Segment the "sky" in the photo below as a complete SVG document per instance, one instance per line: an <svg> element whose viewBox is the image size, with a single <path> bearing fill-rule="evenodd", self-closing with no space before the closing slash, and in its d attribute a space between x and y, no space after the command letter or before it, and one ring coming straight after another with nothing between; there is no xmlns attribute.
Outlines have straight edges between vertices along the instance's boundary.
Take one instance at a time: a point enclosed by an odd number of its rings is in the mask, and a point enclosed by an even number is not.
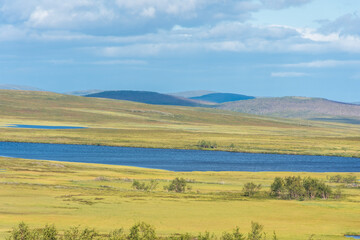
<svg viewBox="0 0 360 240"><path fill-rule="evenodd" d="M92 89L111 90L146 90L166 93L193 90L207 90L237 93L255 96L295 96L322 97L338 101L353 102L360 101L360 1L356 0L130 0L0 0L0 84L28 85L50 91L63 92Z"/></svg>

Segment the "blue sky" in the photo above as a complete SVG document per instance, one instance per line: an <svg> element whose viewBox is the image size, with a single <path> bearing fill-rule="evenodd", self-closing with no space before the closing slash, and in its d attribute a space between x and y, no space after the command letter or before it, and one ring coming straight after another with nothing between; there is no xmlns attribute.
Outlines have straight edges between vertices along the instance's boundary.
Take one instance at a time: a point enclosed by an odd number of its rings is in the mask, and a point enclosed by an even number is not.
<svg viewBox="0 0 360 240"><path fill-rule="evenodd" d="M96 89L110 90L115 89L147 90L162 92L171 92L203 89L208 90L239 93L257 96L298 96L321 97L347 102L360 101L360 1L354 0L174 0L32 0L0 0L0 84L28 85L51 91L63 92L75 90Z"/></svg>

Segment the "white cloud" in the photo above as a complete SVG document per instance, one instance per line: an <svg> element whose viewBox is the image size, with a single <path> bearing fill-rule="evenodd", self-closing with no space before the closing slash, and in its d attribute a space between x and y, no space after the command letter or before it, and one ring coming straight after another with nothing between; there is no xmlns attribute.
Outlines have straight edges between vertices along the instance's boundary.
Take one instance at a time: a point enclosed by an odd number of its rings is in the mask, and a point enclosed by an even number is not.
<svg viewBox="0 0 360 240"><path fill-rule="evenodd" d="M101 65L142 65L147 64L147 62L143 60L139 60L127 59L123 60L123 59L121 60L108 60L100 61L90 62L90 64Z"/></svg>
<svg viewBox="0 0 360 240"><path fill-rule="evenodd" d="M344 36L351 35L355 35L359 36L360 34L360 17L356 12L354 13L346 14L340 17L333 21L329 21L325 22L321 28L320 27L319 31L326 34L333 33L337 33Z"/></svg>
<svg viewBox="0 0 360 240"><path fill-rule="evenodd" d="M273 77L288 78L293 77L303 77L308 75L308 74L301 72L272 72L271 75L271 77Z"/></svg>
<svg viewBox="0 0 360 240"><path fill-rule="evenodd" d="M284 8L307 3L312 0L225 0L121 0L64 0L60 1L38 0L1 0L0 11L3 20L9 24L16 23L25 23L32 28L63 29L79 29L88 28L92 25L111 28L115 25L124 29L129 25L134 26L143 25L150 18L158 18L157 24L180 24L184 21L188 23L189 19L195 19L197 23L204 24L211 23L217 20L242 20L251 18L251 13L264 9L273 9Z"/></svg>
<svg viewBox="0 0 360 240"><path fill-rule="evenodd" d="M325 68L330 67L349 66L354 66L359 65L360 67L360 61L356 60L319 60L321 61L302 62L303 63L285 64L280 66L287 67L291 67L310 68Z"/></svg>

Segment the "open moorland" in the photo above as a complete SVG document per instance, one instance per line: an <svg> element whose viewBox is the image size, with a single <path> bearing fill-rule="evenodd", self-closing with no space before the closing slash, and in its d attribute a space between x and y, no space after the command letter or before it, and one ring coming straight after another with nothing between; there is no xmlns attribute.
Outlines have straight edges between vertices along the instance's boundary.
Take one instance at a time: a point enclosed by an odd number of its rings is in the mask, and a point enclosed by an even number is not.
<svg viewBox="0 0 360 240"><path fill-rule="evenodd" d="M217 147L211 150L220 150L246 152L292 154L321 155L332 155L354 157L360 157L360 125L337 123L275 118L259 116L209 108L151 105L126 101L79 97L46 92L0 90L0 135L0 141L32 142L121 146L163 148L198 149L206 147L198 144L202 140L215 143ZM4 127L10 124L45 125L56 125L89 127L87 129L55 130L11 128Z"/></svg>
<svg viewBox="0 0 360 240"><path fill-rule="evenodd" d="M72 226L89 227L103 233L122 227L126 230L135 223L144 221L154 226L160 237L175 233L185 233L196 234L208 231L220 236L224 231L230 231L238 226L243 234L249 232L251 220L263 224L270 240L274 230L280 240L307 240L314 233L313 239L345 239L344 234L352 232L359 232L360 220L360 189L356 185L329 182L330 178L338 174L360 178L360 173L308 173L264 172L260 173L246 172L175 172L109 165L76 163L0 158L0 200L0 239L9 236L11 229L21 221L26 222L32 228L42 227L46 224L54 223L60 232ZM334 190L340 188L342 193L341 198L287 200L269 197L270 186L275 178L287 176L310 176L325 182ZM176 177L185 178L190 189L183 193L165 191L163 187ZM154 180L158 183L157 187L149 192L132 188L134 180L147 184ZM251 197L244 195L243 186L249 182L262 185L262 189Z"/></svg>

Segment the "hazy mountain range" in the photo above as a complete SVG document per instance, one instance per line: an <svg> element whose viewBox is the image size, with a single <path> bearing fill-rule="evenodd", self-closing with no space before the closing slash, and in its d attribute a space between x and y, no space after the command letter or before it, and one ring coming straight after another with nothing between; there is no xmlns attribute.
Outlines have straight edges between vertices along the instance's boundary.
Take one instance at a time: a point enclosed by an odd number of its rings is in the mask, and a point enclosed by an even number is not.
<svg viewBox="0 0 360 240"><path fill-rule="evenodd" d="M138 102L159 105L170 105L196 107L209 107L251 114L285 118L299 118L313 120L360 124L360 102L348 103L333 101L321 98L293 97L278 97L256 98L252 96L230 93L222 93L203 90L182 92L165 94L147 91L127 91L123 90L119 91L85 90L81 91L76 91L65 93L71 95L100 98L105 98ZM7 84L5 85L0 85L0 89L35 91L43 91L33 87Z"/></svg>
<svg viewBox="0 0 360 240"><path fill-rule="evenodd" d="M292 97L282 97L278 98L260 98L249 100L224 103L217 108L228 110L252 114L288 118L302 118L314 120L330 121L334 121L352 123L358 123L356 119L360 119L360 105L338 102L320 98Z"/></svg>
<svg viewBox="0 0 360 240"><path fill-rule="evenodd" d="M85 95L85 97L107 98L111 99L122 100L132 101L150 104L163 105L168 105L189 106L196 107L212 105L208 103L181 97L154 92L144 91L106 91L97 93Z"/></svg>

